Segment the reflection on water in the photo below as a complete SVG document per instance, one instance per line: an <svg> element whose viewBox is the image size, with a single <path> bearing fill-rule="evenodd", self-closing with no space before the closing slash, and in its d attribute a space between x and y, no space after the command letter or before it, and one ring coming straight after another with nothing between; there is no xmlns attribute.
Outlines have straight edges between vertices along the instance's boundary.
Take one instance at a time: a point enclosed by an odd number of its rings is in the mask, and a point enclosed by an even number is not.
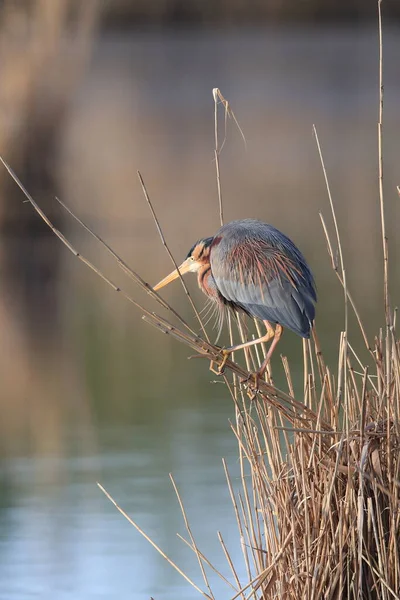
<svg viewBox="0 0 400 600"><path fill-rule="evenodd" d="M178 261L197 238L214 233L218 225L213 150L213 107L211 89L217 85L231 102L247 138L247 150L232 126L221 159L223 192L227 219L252 216L274 223L297 241L315 271L319 291L318 328L326 356L335 365L336 346L343 317L341 292L330 267L318 214L322 209L331 228L326 192L311 131L312 122L318 125L342 233L348 281L371 333L382 323L376 165L377 59L375 30L281 30L138 35L100 40L91 67L76 97L63 134L57 173L65 200L150 282L158 281L170 268L137 183L136 169L141 169L165 232ZM226 457L234 476L237 472L235 443L228 424L234 410L223 386L208 384L214 377L200 361L187 361L188 351L145 325L137 312L64 251L59 290L60 317L51 338L39 335L47 314L36 314L39 334L28 342L17 311L3 286L0 313L3 341L0 351L2 382L0 438L0 599L50 598L81 599L109 597L162 600L198 597L115 510L94 484L100 480L146 532L201 585L196 559L174 534L185 530L167 473L172 472L179 486L200 549L229 575L215 532L221 530L245 582L238 537L220 459ZM396 224L400 215L395 192L398 177L400 88L397 69L400 38L395 30L386 32L386 60L385 183L387 192L391 257L399 254ZM68 235L119 283L124 279L107 257L71 223ZM301 369L301 343L287 332L280 348L290 357L295 381ZM192 320L178 284L164 292ZM231 594L211 576L218 598ZM279 360L274 363L276 382L283 384ZM399 275L393 272L393 293L399 295ZM122 285L148 304L128 281ZM204 299L195 292L200 307Z"/></svg>

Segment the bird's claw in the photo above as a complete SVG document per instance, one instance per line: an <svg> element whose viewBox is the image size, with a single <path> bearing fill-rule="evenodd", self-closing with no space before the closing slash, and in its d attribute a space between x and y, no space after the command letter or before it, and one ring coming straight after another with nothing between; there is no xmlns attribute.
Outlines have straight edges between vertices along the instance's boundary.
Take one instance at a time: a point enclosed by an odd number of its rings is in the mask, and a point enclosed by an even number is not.
<svg viewBox="0 0 400 600"><path fill-rule="evenodd" d="M259 384L260 374L258 371L251 373L250 372L247 376L240 379L240 384L247 387L247 393L250 399L250 400L254 400L256 396L259 391ZM250 380L254 379L254 383Z"/></svg>
<svg viewBox="0 0 400 600"><path fill-rule="evenodd" d="M221 375L219 366L217 364L217 368L214 368L214 364L216 364L214 360L213 359L210 363L210 371L214 373L216 375Z"/></svg>
<svg viewBox="0 0 400 600"><path fill-rule="evenodd" d="M223 359L220 365L213 360L211 361L210 366L210 370L214 373L219 376L223 375L223 374L225 370L225 366L229 356L230 352L223 348L220 350L223 356ZM217 364L217 368L215 369L213 364Z"/></svg>
<svg viewBox="0 0 400 600"><path fill-rule="evenodd" d="M229 357L231 352L229 350L225 349L221 349L221 354L222 352L223 358L222 363L219 365L218 370L218 375L222 375L224 372L226 363Z"/></svg>

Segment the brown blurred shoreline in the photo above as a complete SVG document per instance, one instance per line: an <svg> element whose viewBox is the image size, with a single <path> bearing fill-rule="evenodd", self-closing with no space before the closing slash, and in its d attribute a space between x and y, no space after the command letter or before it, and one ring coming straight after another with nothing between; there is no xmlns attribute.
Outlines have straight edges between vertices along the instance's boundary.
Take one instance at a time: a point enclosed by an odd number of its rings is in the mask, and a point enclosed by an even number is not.
<svg viewBox="0 0 400 600"><path fill-rule="evenodd" d="M353 23L369 21L376 24L377 12L377 2L371 1L349 0L345 2L334 0L310 0L306 2L297 0L189 0L134 0L115 0L104 4L103 15L103 26L119 29L149 27L200 27L221 26L225 28L231 26L285 24L324 24ZM400 3L396 0L386 0L381 4L385 19L400 20Z"/></svg>

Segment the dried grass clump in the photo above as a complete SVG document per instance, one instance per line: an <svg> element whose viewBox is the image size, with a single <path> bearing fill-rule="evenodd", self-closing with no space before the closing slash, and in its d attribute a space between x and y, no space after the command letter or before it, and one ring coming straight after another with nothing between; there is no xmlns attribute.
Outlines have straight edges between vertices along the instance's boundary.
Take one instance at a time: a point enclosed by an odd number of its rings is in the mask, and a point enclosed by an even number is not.
<svg viewBox="0 0 400 600"><path fill-rule="evenodd" d="M335 240L331 240L325 220L321 217L332 265L344 289L345 323L340 339L337 371L335 375L325 363L315 330L312 341L304 341L304 383L302 393L295 392L288 360L282 357L288 392L276 388L269 369L256 391L250 388L248 375L261 361L267 350L253 347L227 361L223 378L235 406L235 420L231 428L237 440L240 471L240 487L233 486L227 465L223 463L237 521L247 578L245 586L220 534L219 539L231 573L230 579L216 569L197 546L176 484L171 476L188 533L188 540L182 539L196 555L205 589L201 589L162 551L118 505L104 488L100 487L121 513L198 592L208 599L214 599L211 576L221 578L227 585L227 598L258 599L370 600L400 598L399 424L400 402L400 343L396 335L395 315L390 306L388 274L388 256L383 195L382 140L382 115L383 105L381 28L379 11L380 50L379 149L379 188L383 253L384 305L385 326L371 345L348 289L337 221L317 133L314 129L330 204ZM202 332L201 336L103 241L66 207L62 205L113 257L121 269L170 313L168 319L142 306L81 255L47 218L7 164L3 163L34 208L69 250L118 292L141 310L147 322L191 347L198 355L210 361L212 370L224 360L219 347L210 343L205 326L182 279L182 284L191 302ZM217 106L221 102L228 116L235 116L219 90L214 90L215 108L215 151L220 220L224 220L219 170ZM365 348L357 352L348 338L348 311L354 311ZM241 318L229 326L232 343L237 333L243 341L246 329ZM140 181L163 243L176 267L163 235L140 173ZM338 248L339 264L336 264L334 247Z"/></svg>
<svg viewBox="0 0 400 600"><path fill-rule="evenodd" d="M315 345L305 344L305 403L308 412L289 416L276 407L274 395L265 390L250 408L244 403L233 428L239 442L242 470L241 510L237 513L239 526L245 537L247 570L257 575L246 593L253 592L255 598L314 598L318 599L397 598L400 587L399 538L399 428L400 386L399 343L390 329L386 335L377 339L372 354L375 366L373 375L365 368L357 374L352 364L356 362L343 335L340 351L339 378L335 381Z"/></svg>

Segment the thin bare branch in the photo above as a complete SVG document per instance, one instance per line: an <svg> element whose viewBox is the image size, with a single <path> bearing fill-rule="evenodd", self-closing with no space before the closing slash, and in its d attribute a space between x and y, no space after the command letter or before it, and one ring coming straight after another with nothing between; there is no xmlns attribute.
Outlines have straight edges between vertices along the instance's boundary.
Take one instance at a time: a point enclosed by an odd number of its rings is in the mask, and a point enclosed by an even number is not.
<svg viewBox="0 0 400 600"><path fill-rule="evenodd" d="M383 134L383 112L384 96L383 73L383 45L382 22L381 6L382 0L378 0L378 24L379 46L379 98L378 121L378 168L379 198L383 254L384 290L384 301L386 324L389 327L391 323L388 270L388 242L386 229L384 201L383 184L383 148L382 144Z"/></svg>
<svg viewBox="0 0 400 600"><path fill-rule="evenodd" d="M126 274L151 296L165 308L171 312L191 333L195 333L176 311L144 280L126 264L120 256L97 234L84 222L62 201L57 196L56 198L57 202L93 237L101 244L104 248L117 262L119 266L123 271Z"/></svg>
<svg viewBox="0 0 400 600"><path fill-rule="evenodd" d="M175 562L170 559L161 549L133 520L117 503L114 499L100 483L97 483L98 487L126 520L149 542L156 550L178 573L197 591L203 596L209 600L213 600L210 596L199 588L181 569L177 566Z"/></svg>
<svg viewBox="0 0 400 600"><path fill-rule="evenodd" d="M105 274L79 252L53 224L26 189L15 173L4 159L0 155L0 160L14 181L21 190L34 209L46 224L71 253L93 271L98 276L110 286L114 291L118 292L127 300L142 311L145 314L150 317L156 316L162 321L164 320L151 312L135 300L120 287L112 282Z"/></svg>
<svg viewBox="0 0 400 600"><path fill-rule="evenodd" d="M157 228L160 238L165 249L179 275L180 280L186 295L191 305L197 319L199 323L204 336L208 342L209 338L206 331L204 326L200 315L192 299L187 287L179 270L178 265L175 260L172 254L166 241L156 214L147 191L144 181L140 172L137 171L138 176L142 189L144 196L149 207Z"/></svg>
<svg viewBox="0 0 400 600"><path fill-rule="evenodd" d="M217 88L213 89L214 105L214 125L215 147L214 153L216 168L217 189L219 206L219 211L220 225L222 226L224 223L223 207L222 196L221 184L220 179L219 156L220 148L219 148L218 125L218 94L219 90Z"/></svg>
<svg viewBox="0 0 400 600"><path fill-rule="evenodd" d="M198 554L201 558L218 576L222 580L232 589L236 592L236 589L234 585L212 564L210 560L208 560L206 556L191 544L191 543L178 533L177 532L177 537L187 545L196 555Z"/></svg>
<svg viewBox="0 0 400 600"><path fill-rule="evenodd" d="M202 557L198 549L193 535L191 529L181 497L178 489L173 477L170 472L169 476L173 486L180 506L186 529L188 533L194 550L197 557L201 572L206 586L208 590L211 597L214 600L214 596L211 589L206 572L205 571Z"/></svg>
<svg viewBox="0 0 400 600"><path fill-rule="evenodd" d="M313 130L317 146L327 191L333 219L335 229L340 261L342 279L343 279L345 315L345 324L344 329L347 337L348 325L348 321L347 300L348 296L347 291L345 275L345 271L343 255L339 229L336 216L336 213L330 188L329 182L321 148L317 131L316 126L313 124Z"/></svg>

